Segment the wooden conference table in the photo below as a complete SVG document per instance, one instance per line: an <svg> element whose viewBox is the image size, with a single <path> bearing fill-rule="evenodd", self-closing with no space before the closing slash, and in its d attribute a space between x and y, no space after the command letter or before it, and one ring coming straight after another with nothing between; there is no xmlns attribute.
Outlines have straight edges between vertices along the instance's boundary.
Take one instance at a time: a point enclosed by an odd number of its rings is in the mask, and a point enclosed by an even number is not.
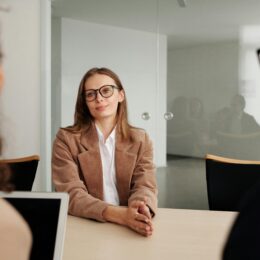
<svg viewBox="0 0 260 260"><path fill-rule="evenodd" d="M165 260L169 259L180 260L214 260L221 259L221 252L230 228L237 213L233 212L210 211L204 210L192 210L170 209L160 208L157 215L154 220L154 234L150 237L146 238L141 236L127 228L110 223L99 223L91 220L70 216L68 217L63 259L66 260L105 260L109 259L116 260L140 259L145 260Z"/></svg>

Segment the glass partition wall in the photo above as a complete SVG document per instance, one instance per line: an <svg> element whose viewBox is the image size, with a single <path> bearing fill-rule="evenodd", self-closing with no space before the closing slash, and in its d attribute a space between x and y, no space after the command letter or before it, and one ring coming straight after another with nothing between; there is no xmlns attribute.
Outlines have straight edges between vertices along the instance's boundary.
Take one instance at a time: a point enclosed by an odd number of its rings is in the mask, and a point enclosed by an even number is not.
<svg viewBox="0 0 260 260"><path fill-rule="evenodd" d="M167 168L158 168L160 179L164 184L164 188L161 193L161 204L167 207L208 209L206 186L205 167L204 157L208 153L237 159L260 160L260 68L259 58L260 36L260 19L257 13L260 3L256 1L183 1L175 1L159 0L158 11L159 34L167 35L167 112L173 114L173 118L167 121Z"/></svg>
<svg viewBox="0 0 260 260"><path fill-rule="evenodd" d="M256 0L184 1L157 0L127 1L108 0L104 1L79 0L75 1L55 0L52 4L52 91L53 137L59 126L67 126L72 123L77 90L79 82L85 71L94 66L107 66L116 72L123 81L128 99L129 119L133 125L146 129L154 142L155 156L159 189L159 207L165 207L203 209L208 209L207 199L204 158L207 153L233 158L255 160L260 160L260 66L257 51L260 47L260 19L258 13L260 2Z"/></svg>

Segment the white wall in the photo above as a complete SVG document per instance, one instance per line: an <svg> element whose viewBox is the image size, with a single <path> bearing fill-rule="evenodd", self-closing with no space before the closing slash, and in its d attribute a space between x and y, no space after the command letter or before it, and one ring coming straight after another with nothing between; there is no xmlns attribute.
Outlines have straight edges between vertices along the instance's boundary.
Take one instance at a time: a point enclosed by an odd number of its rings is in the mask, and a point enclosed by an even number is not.
<svg viewBox="0 0 260 260"><path fill-rule="evenodd" d="M41 21L42 17L41 8L41 0L9 0L4 3L10 6L11 11L6 13L1 13L1 35L3 44L4 60L3 64L6 78L5 82L5 86L2 97L2 111L3 117L1 121L5 143L3 156L6 158L13 158L26 156L34 154L40 155L42 159L38 168L36 179L34 186L34 190L42 190L46 189L46 175L41 176L40 170L42 161L44 161L44 156L41 155L41 99L40 95L41 91L41 64L41 52L43 47L41 44Z"/></svg>
<svg viewBox="0 0 260 260"><path fill-rule="evenodd" d="M156 34L146 32L90 23L63 18L61 23L62 65L61 73L62 77L61 106L61 125L64 126L72 124L77 92L80 80L86 71L92 67L108 67L115 71L121 79L125 88L127 94L130 123L136 126L141 127L147 130L153 141L155 149L155 161L158 167L166 164L166 125L162 114L158 116L158 111L166 111L166 101L165 97L166 89L166 37L160 35L160 51L158 47L157 37ZM151 115L151 119L146 121L141 118L142 112L149 112ZM157 73L158 67L157 59L160 55L160 74ZM160 85L157 84L160 78Z"/></svg>

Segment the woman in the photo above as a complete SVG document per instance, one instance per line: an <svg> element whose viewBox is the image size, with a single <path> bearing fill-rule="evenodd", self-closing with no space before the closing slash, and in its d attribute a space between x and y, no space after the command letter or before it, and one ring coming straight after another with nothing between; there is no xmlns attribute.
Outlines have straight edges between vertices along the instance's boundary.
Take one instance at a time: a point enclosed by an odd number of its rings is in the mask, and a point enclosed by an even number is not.
<svg viewBox="0 0 260 260"><path fill-rule="evenodd" d="M1 198L0 199L0 251L1 259L16 260L24 260L29 259L31 248L32 240L32 236L29 227L25 221L20 215L8 202ZM0 165L0 191L10 191L11 187L9 183L10 174L11 174L7 166L5 165ZM1 65L2 57L1 50L0 53L0 93L3 86L4 79L4 75L3 70ZM0 155L1 153L1 148L2 140L0 137Z"/></svg>
<svg viewBox="0 0 260 260"><path fill-rule="evenodd" d="M69 193L70 197L69 213L76 216L90 218L103 222L107 221L126 226L145 236L150 236L153 231L152 218L155 213L157 205L157 190L153 160L153 154L151 141L145 131L130 126L127 120L127 109L125 92L118 76L108 68L91 68L84 76L81 81L78 92L73 126L65 128L59 130L53 147L52 170L53 181L57 191L64 191Z"/></svg>

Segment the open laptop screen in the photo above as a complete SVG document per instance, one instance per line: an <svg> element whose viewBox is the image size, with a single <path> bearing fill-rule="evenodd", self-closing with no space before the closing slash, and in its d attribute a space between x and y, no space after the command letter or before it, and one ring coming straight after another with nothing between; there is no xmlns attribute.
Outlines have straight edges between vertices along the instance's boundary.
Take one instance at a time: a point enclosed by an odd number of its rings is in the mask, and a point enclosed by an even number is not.
<svg viewBox="0 0 260 260"><path fill-rule="evenodd" d="M33 236L33 242L30 260L61 260L63 248L67 214L68 195L64 193L46 193L24 192L15 192L10 194L5 194L3 197L17 209L30 226Z"/></svg>

